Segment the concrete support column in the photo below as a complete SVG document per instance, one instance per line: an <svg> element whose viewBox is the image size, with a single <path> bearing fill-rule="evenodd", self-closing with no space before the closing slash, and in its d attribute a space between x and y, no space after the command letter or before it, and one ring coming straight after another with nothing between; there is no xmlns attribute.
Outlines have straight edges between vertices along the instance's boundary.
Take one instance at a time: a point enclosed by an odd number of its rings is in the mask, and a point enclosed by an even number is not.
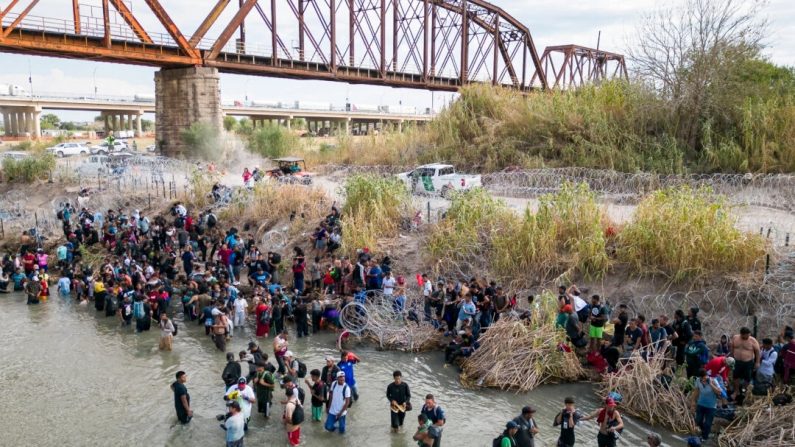
<svg viewBox="0 0 795 447"><path fill-rule="evenodd" d="M188 68L162 69L155 73L156 97L156 116L157 138L164 155L174 157L189 156L192 149L183 142L181 133L195 123L201 123L211 129L215 134L220 135L223 130L223 118L218 69L207 67L190 67Z"/></svg>
<svg viewBox="0 0 795 447"><path fill-rule="evenodd" d="M287 130L291 130L291 120L294 118L291 116L286 119L286 126Z"/></svg>
<svg viewBox="0 0 795 447"><path fill-rule="evenodd" d="M2 111L3 117L4 133L7 137L12 135L11 130L11 119L10 114L8 111L4 110Z"/></svg>
<svg viewBox="0 0 795 447"><path fill-rule="evenodd" d="M17 115L19 121L18 128L18 135L22 136L27 132L28 126L28 113L26 112L18 112Z"/></svg>
<svg viewBox="0 0 795 447"><path fill-rule="evenodd" d="M397 128L398 132L402 132L403 130L403 120L398 120L397 123Z"/></svg>
<svg viewBox="0 0 795 447"><path fill-rule="evenodd" d="M106 137L110 132L111 130L110 121L110 115L106 114L103 114L104 120L104 129Z"/></svg>
<svg viewBox="0 0 795 447"><path fill-rule="evenodd" d="M35 140L41 138L41 125L40 121L41 117L41 110L36 110L32 112L33 124L32 136Z"/></svg>
<svg viewBox="0 0 795 447"><path fill-rule="evenodd" d="M350 135L350 128L351 120L352 119L348 118L344 121L344 134L346 135Z"/></svg>
<svg viewBox="0 0 795 447"><path fill-rule="evenodd" d="M142 114L140 111L135 117L135 136L139 138L143 136L142 123Z"/></svg>
<svg viewBox="0 0 795 447"><path fill-rule="evenodd" d="M119 121L120 126L118 130L122 131L126 131L126 114L121 114L120 112L119 117Z"/></svg>
<svg viewBox="0 0 795 447"><path fill-rule="evenodd" d="M10 113L11 121L11 135L15 136L19 136L20 134L20 128L19 113L17 112L12 112Z"/></svg>
<svg viewBox="0 0 795 447"><path fill-rule="evenodd" d="M119 120L120 116L118 114L114 114L112 117L112 131L114 131L114 132L119 130Z"/></svg>

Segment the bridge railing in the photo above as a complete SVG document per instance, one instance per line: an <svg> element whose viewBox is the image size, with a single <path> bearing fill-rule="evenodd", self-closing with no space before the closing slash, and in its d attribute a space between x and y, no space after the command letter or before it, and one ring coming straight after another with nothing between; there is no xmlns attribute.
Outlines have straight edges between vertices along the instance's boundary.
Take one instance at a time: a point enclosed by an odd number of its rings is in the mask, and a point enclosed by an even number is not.
<svg viewBox="0 0 795 447"><path fill-rule="evenodd" d="M72 20L31 15L26 15L18 25L17 29L31 30L57 34L65 34L75 36L98 38L104 37L104 24L101 18L81 16L80 24L81 30L80 34L75 34L74 24ZM112 40L125 41L139 41L138 37L126 24L110 23L109 28ZM151 38L153 42L150 46L178 47L170 35L162 33L147 33ZM4 27L9 25L18 18L19 14L9 13L3 18L2 23Z"/></svg>

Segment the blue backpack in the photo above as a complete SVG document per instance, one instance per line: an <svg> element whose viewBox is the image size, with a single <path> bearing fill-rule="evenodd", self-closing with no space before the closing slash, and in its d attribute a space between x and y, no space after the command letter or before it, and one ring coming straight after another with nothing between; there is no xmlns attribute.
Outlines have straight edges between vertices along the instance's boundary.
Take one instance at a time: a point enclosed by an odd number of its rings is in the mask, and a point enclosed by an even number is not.
<svg viewBox="0 0 795 447"><path fill-rule="evenodd" d="M138 319L142 319L145 317L144 304L142 300L138 300L140 301L135 301L133 304L133 314L134 318Z"/></svg>

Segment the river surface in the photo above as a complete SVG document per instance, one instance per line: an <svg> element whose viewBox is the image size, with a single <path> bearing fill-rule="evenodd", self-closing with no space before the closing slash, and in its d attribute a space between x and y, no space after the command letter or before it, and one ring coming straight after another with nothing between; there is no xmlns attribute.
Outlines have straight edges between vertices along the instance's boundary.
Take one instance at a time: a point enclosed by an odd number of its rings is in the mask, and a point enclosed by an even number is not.
<svg viewBox="0 0 795 447"><path fill-rule="evenodd" d="M0 295L0 325L6 340L0 347L0 413L4 424L0 436L1 446L224 446L224 434L214 416L224 410L221 375L226 360L205 335L203 327L179 321L179 334L175 339L173 352L158 352L158 330L136 335L133 328L120 328L115 318L106 318L103 313L53 296L47 303L28 307L22 294ZM444 368L441 352L415 354L378 351L364 343L354 349L362 361L355 369L361 397L348 414L348 431L344 436L323 431L320 423L310 422L308 408L302 434L302 446L375 446L408 447L417 445L411 440L418 410L426 393L433 393L448 415L442 445L488 447L510 419L517 415L523 405L530 404L538 409L535 418L541 429L536 446L554 446L559 431L551 423L565 396L576 396L579 409L590 412L598 406L590 384L549 385L525 394L490 390L465 390L458 384L456 368ZM407 414L404 434L390 435L388 405L384 394L394 369L400 369L411 388L415 410ZM252 446L288 446L280 420L281 406L274 395L274 418L268 421L254 413L245 444ZM322 367L325 354L337 357L334 334L326 333L291 341L291 349L310 369ZM177 425L170 386L178 369L186 371L194 418L188 426ZM649 427L628 417L620 446L642 446ZM577 445L596 446L596 424L588 421L577 428ZM237 353L248 345L250 331L238 328L228 350ZM659 430L668 445L681 445L681 441ZM262 340L263 351L270 353L270 340Z"/></svg>

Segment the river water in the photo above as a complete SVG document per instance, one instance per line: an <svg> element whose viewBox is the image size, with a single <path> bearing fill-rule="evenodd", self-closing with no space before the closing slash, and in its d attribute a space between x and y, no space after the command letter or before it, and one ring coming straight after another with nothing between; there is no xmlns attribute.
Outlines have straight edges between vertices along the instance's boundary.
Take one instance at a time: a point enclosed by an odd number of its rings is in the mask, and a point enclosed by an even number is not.
<svg viewBox="0 0 795 447"><path fill-rule="evenodd" d="M26 306L24 296L15 293L0 296L0 326L6 336L0 347L0 412L3 422L0 445L71 446L223 446L225 436L214 417L223 410L221 373L226 360L205 335L203 327L180 322L173 352L158 352L158 330L136 335L133 328L120 328L116 319L55 296L39 306ZM355 368L361 397L348 414L348 432L344 435L324 432L320 424L308 420L303 424L302 446L377 446L408 447L417 445L410 439L415 427L417 412L426 393L433 393L448 415L442 445L490 447L491 441L525 404L537 407L536 420L541 429L536 446L554 446L558 431L551 423L565 396L576 396L579 409L589 412L598 406L590 384L551 385L523 394L490 390L467 391L458 384L456 368L444 368L441 352L416 354L377 351L369 345L359 345L354 350L363 361ZM384 392L394 369L400 369L411 388L415 410L406 416L405 434L390 435L388 406ZM245 444L249 445L288 446L280 421L281 407L274 397L274 418L268 421L254 413ZM324 355L336 355L334 334L324 333L291 342L291 349L310 369L322 367ZM194 418L188 426L177 425L170 386L178 369L186 371ZM642 446L649 427L628 417L620 446ZM596 424L588 421L577 428L577 445L596 446ZM238 328L228 350L236 353L247 346L250 332ZM662 432L668 445L682 445L680 441ZM270 341L262 340L263 351L270 353Z"/></svg>

